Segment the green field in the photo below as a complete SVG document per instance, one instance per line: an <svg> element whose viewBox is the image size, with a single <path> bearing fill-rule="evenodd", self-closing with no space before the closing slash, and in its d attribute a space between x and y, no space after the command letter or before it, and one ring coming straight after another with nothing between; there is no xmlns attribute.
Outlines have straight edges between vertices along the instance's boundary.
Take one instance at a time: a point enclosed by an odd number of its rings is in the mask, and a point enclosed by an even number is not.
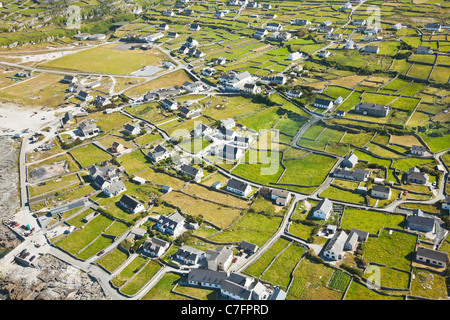
<svg viewBox="0 0 450 320"><path fill-rule="evenodd" d="M82 51L72 54L66 55L60 58L40 65L39 66L72 71L96 72L100 73L124 75L138 70L144 66L153 65L157 65L164 57L162 53L156 50L143 51L141 50L117 50L110 46L106 47L98 47Z"/></svg>

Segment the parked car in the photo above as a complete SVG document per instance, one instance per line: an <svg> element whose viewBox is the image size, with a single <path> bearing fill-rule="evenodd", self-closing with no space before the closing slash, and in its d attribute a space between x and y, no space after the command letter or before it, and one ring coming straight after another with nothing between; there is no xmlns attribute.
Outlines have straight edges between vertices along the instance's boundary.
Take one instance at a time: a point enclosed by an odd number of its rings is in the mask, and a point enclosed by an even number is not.
<svg viewBox="0 0 450 320"><path fill-rule="evenodd" d="M102 250L96 255L98 256L102 255L104 252L104 250Z"/></svg>

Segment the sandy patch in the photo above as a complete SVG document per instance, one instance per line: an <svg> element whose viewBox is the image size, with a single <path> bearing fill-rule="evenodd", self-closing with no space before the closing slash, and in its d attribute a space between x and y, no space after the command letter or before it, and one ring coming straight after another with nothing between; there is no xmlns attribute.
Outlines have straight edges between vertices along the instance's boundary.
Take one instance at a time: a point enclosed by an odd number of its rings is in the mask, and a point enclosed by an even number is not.
<svg viewBox="0 0 450 320"><path fill-rule="evenodd" d="M32 131L36 131L45 126L45 124L56 119L54 110L48 112L39 108L33 108L23 107L10 103L4 103L0 102L0 135L9 135L17 133L21 133L23 129L28 129ZM45 118L45 120L41 119Z"/></svg>

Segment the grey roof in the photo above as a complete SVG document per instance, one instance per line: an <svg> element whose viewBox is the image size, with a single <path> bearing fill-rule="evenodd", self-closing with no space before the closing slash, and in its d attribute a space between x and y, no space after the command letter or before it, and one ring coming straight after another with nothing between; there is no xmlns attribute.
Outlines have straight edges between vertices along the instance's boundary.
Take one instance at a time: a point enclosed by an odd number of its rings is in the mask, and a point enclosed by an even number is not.
<svg viewBox="0 0 450 320"><path fill-rule="evenodd" d="M435 220L436 219L427 217L415 215L411 215L407 217L408 225L412 224L421 226L425 228L428 228L432 229L433 228L435 223Z"/></svg>
<svg viewBox="0 0 450 320"><path fill-rule="evenodd" d="M216 271L205 269L190 269L190 271L188 277L188 281L193 281L206 283L218 285L222 285L225 280L226 280L227 276L228 275L224 272Z"/></svg>
<svg viewBox="0 0 450 320"><path fill-rule="evenodd" d="M411 148L411 150L416 151L427 151L427 148L423 146L413 145Z"/></svg>
<svg viewBox="0 0 450 320"><path fill-rule="evenodd" d="M182 172L190 176L196 176L199 172L200 170L191 166L184 164L182 164L180 169Z"/></svg>
<svg viewBox="0 0 450 320"><path fill-rule="evenodd" d="M315 210L320 210L325 213L328 214L332 209L333 205L331 201L329 199L325 198L318 203L318 204Z"/></svg>
<svg viewBox="0 0 450 320"><path fill-rule="evenodd" d="M342 231L340 232L335 234L332 239L328 242L324 249L324 251L333 250L333 251L342 252L344 248L344 246L347 240L348 236L344 231Z"/></svg>
<svg viewBox="0 0 450 320"><path fill-rule="evenodd" d="M258 247L257 245L246 241L241 241L240 246L241 248L245 250L246 249L253 251L256 251Z"/></svg>
<svg viewBox="0 0 450 320"><path fill-rule="evenodd" d="M248 289L233 282L229 280L225 280L221 286L221 290L228 292L236 296L238 296L245 300L249 300L251 296L252 292Z"/></svg>
<svg viewBox="0 0 450 320"><path fill-rule="evenodd" d="M325 99L320 98L316 98L315 103L316 105L316 103L322 105L328 105L333 102Z"/></svg>
<svg viewBox="0 0 450 320"><path fill-rule="evenodd" d="M138 128L136 129L140 129L140 127L138 123L133 123L131 124L126 124L124 127L125 130L131 132L135 129Z"/></svg>
<svg viewBox="0 0 450 320"><path fill-rule="evenodd" d="M355 233L358 234L359 239L357 240L362 241L366 241L369 236L369 234L368 232L353 228L351 229L351 233Z"/></svg>
<svg viewBox="0 0 450 320"><path fill-rule="evenodd" d="M357 233L355 232L350 232L350 233L347 238L346 243L347 245L347 243L352 247L354 247L358 241L359 237Z"/></svg>
<svg viewBox="0 0 450 320"><path fill-rule="evenodd" d="M106 188L110 194L113 194L121 190L127 189L124 183L120 180L116 180L118 181L114 181L108 186Z"/></svg>
<svg viewBox="0 0 450 320"><path fill-rule="evenodd" d="M135 209L139 204L140 206L140 202L136 200L125 194L121 197L120 202L121 203L126 206L132 209Z"/></svg>
<svg viewBox="0 0 450 320"><path fill-rule="evenodd" d="M236 160L237 158L237 154L240 149L238 147L230 145L224 145L220 153L221 157L231 160Z"/></svg>
<svg viewBox="0 0 450 320"><path fill-rule="evenodd" d="M155 147L153 151L151 151L151 154L156 158L163 155L168 152L170 152L167 148L161 145L159 145Z"/></svg>
<svg viewBox="0 0 450 320"><path fill-rule="evenodd" d="M389 193L390 189L391 188L383 186L377 185L373 185L372 188L373 191L378 192L385 193Z"/></svg>
<svg viewBox="0 0 450 320"><path fill-rule="evenodd" d="M419 246L416 253L421 256L427 258L445 263L447 262L448 258L448 253L436 250L434 250Z"/></svg>
<svg viewBox="0 0 450 320"><path fill-rule="evenodd" d="M234 179L230 179L227 184L227 187L229 187L240 191L243 192L245 191L248 185L247 183L239 181Z"/></svg>
<svg viewBox="0 0 450 320"><path fill-rule="evenodd" d="M160 216L160 218L158 220L158 224L162 225L165 229L166 228L173 230L177 227L178 224L183 223L184 223L184 217L177 211L175 211L175 212L167 216Z"/></svg>

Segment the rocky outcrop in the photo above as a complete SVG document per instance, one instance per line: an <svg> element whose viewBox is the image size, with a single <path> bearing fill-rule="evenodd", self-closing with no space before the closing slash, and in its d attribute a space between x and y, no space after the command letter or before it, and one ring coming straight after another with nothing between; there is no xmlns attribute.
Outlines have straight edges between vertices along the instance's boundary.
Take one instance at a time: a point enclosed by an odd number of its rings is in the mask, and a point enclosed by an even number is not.
<svg viewBox="0 0 450 320"><path fill-rule="evenodd" d="M11 272L0 278L0 288L4 298L14 300L105 300L106 297L97 281L84 272L67 264L51 255L44 255L36 260L36 268L25 267L21 272ZM31 275L35 272L38 272L36 276Z"/></svg>

